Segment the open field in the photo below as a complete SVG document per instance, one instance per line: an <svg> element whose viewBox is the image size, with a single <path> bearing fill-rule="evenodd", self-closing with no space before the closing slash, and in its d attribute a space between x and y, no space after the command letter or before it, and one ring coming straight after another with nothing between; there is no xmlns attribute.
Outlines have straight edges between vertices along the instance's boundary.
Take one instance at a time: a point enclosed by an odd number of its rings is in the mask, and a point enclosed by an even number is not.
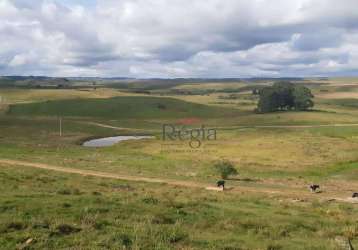
<svg viewBox="0 0 358 250"><path fill-rule="evenodd" d="M50 89L10 89L1 89L1 95L3 98L3 102L10 103L32 102L36 101L40 102L41 101L53 100L62 99L97 98L108 98L120 95L121 93L117 91L110 89L105 89L103 88L94 90L86 88L80 89L60 89L56 90Z"/></svg>
<svg viewBox="0 0 358 250"><path fill-rule="evenodd" d="M56 116L69 116L76 117L80 116L87 117L96 117L112 119L129 118L164 118L197 117L213 117L234 115L234 110L230 110L219 108L209 107L205 105L196 104L184 102L171 98L164 98L141 96L123 96L109 99L93 99L79 100L49 101L44 105L41 103L26 104L13 106L8 110L8 114L13 115Z"/></svg>
<svg viewBox="0 0 358 250"><path fill-rule="evenodd" d="M224 83L195 83L197 84L189 83L184 84L174 87L173 89L192 90L198 89L196 90L210 89L214 90L229 89L236 89L247 85L244 83L239 82L233 83L228 83L222 82Z"/></svg>
<svg viewBox="0 0 358 250"><path fill-rule="evenodd" d="M143 249L236 249L239 245L246 249L336 249L337 245L334 239L337 235L356 236L358 229L352 218L358 211L354 205L316 202L291 202L282 200L274 195L217 193L194 189L171 188L158 184L146 184L54 173L41 170L33 170L20 167L15 168L2 165L0 169L1 187L1 245L5 248L26 247L35 249L44 248L52 248L61 249L65 248L118 249L124 248Z"/></svg>
<svg viewBox="0 0 358 250"><path fill-rule="evenodd" d="M66 249L237 249L340 249L335 237L351 238L354 246L358 245L358 232L357 203L348 198L358 189L358 100L351 96L330 97L344 93L335 85L356 84L352 79L323 79L324 85L316 84L316 78L303 81L313 85L312 89L317 96L315 109L308 112L278 112L267 114L254 114L257 98L248 91L241 92L240 88L253 84L264 85L268 82L208 83L177 83L162 89L157 85L144 94L127 91L119 88L77 89L36 89L0 88L1 103L0 124L0 176L2 183L0 191L0 245L8 249L27 247L31 249L47 248ZM188 127L205 126L217 129L217 141L203 141L202 147L192 150L187 141L163 142L162 138L162 124L179 124L187 120L195 122ZM232 189L225 192L207 191L204 187L213 187L219 178L212 165L222 159L230 160L238 167L239 175L226 183ZM87 139L119 135L144 135L154 135L153 139L123 142L107 148L86 148L80 145ZM194 89L201 91L216 89L212 94L173 94L172 90ZM320 183L323 193L311 194L306 187L312 183ZM59 136L59 117L62 119L63 136ZM100 173L90 176L81 176L87 173ZM48 170L35 167L48 166Z"/></svg>

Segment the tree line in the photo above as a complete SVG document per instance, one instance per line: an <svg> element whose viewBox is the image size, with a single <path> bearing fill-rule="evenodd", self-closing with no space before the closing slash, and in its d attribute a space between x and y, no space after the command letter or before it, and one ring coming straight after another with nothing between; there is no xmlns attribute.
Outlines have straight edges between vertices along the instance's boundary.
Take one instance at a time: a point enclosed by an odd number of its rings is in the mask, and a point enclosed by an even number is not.
<svg viewBox="0 0 358 250"><path fill-rule="evenodd" d="M283 81L281 82L277 82L270 86L264 87L258 90L255 90L254 94L259 94L259 99L258 106L256 111L260 113L265 113L283 110L295 110L300 111L307 110L313 107L314 103L312 100L314 97L309 88L302 85L296 85L290 82Z"/></svg>

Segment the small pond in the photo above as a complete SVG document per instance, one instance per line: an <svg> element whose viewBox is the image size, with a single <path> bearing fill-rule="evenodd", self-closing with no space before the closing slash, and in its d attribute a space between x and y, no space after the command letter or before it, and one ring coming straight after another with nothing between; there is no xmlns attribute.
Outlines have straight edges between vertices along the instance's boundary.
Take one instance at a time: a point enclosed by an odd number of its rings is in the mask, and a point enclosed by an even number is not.
<svg viewBox="0 0 358 250"><path fill-rule="evenodd" d="M153 136L116 136L114 137L108 137L104 138L96 139L89 140L83 143L82 146L87 147L108 147L118 143L122 141L135 140L147 139L154 138Z"/></svg>

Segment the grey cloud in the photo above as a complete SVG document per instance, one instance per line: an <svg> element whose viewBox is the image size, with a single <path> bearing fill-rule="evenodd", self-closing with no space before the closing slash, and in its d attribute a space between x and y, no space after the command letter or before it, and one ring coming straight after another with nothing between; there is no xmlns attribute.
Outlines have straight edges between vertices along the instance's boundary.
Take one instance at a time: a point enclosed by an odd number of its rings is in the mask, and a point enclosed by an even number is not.
<svg viewBox="0 0 358 250"><path fill-rule="evenodd" d="M296 49L301 50L316 50L322 48L332 47L336 47L340 45L342 41L342 35L338 33L324 34L325 35L314 33L312 33L308 34L303 34L298 36L293 43L293 47Z"/></svg>
<svg viewBox="0 0 358 250"><path fill-rule="evenodd" d="M338 4L335 0L296 0L292 1L276 0L247 1L243 0L193 0L190 4L181 0L115 0L97 1L97 6L86 6L86 1L66 1L66 6L63 1L49 0L0 0L0 62L0 74L32 74L36 73L56 75L97 75L108 76L125 75L137 77L224 77L247 76L273 76L331 74L351 74L358 65L358 2L354 0L347 0Z"/></svg>

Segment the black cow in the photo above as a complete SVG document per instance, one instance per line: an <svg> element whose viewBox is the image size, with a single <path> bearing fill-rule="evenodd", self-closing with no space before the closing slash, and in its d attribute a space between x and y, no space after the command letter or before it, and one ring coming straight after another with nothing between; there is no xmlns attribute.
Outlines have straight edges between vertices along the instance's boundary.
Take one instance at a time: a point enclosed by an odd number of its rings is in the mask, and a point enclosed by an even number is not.
<svg viewBox="0 0 358 250"><path fill-rule="evenodd" d="M320 190L320 186L315 184L310 185L309 187L311 191L312 192L316 192L319 188Z"/></svg>
<svg viewBox="0 0 358 250"><path fill-rule="evenodd" d="M217 183L217 187L222 187L223 191L225 188L225 181L223 180L219 180Z"/></svg>
<svg viewBox="0 0 358 250"><path fill-rule="evenodd" d="M352 198L358 198L358 193L353 193Z"/></svg>

